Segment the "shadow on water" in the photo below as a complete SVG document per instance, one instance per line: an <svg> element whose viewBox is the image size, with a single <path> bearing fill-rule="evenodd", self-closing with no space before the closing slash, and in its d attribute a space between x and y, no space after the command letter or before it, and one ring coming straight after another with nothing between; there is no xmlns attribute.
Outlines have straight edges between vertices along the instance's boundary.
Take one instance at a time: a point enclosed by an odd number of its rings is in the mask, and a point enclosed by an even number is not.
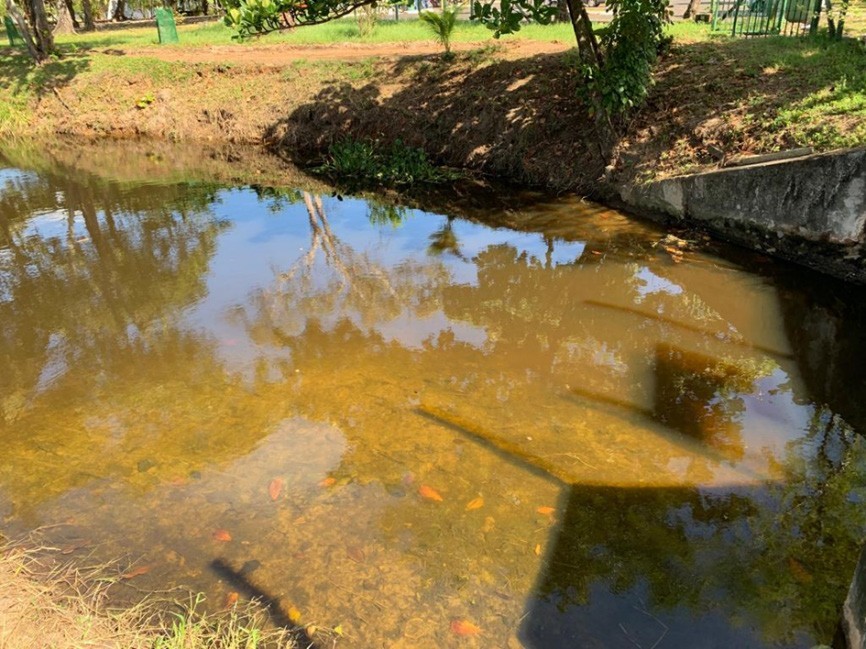
<svg viewBox="0 0 866 649"><path fill-rule="evenodd" d="M260 602L265 608L274 624L291 631L299 645L307 649L316 649L320 646L310 637L306 628L295 623L284 610L279 598L255 585L242 569L235 569L225 558L216 558L211 562L210 567L220 578L225 580L248 600Z"/></svg>

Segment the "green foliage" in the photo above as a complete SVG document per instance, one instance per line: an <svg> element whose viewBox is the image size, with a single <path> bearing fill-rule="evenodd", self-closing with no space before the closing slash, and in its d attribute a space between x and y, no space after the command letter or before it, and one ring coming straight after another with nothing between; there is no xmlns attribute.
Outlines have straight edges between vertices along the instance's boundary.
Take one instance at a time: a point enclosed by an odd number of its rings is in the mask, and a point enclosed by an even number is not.
<svg viewBox="0 0 866 649"><path fill-rule="evenodd" d="M275 31L291 29L297 26L317 24L348 15L354 10L366 7L384 6L389 7L406 5L406 0L385 0L381 4L374 0L239 0L239 4L227 11L224 20L226 25L236 30L238 38L264 34Z"/></svg>
<svg viewBox="0 0 866 649"><path fill-rule="evenodd" d="M398 140L388 148L381 149L372 143L348 138L331 145L325 163L316 170L345 182L365 184L374 184L390 186L405 186L420 183L443 183L454 179L458 176L453 172L437 167L429 161L424 151L405 145L402 141Z"/></svg>
<svg viewBox="0 0 866 649"><path fill-rule="evenodd" d="M455 5L450 9L442 8L441 12L426 11L419 14L419 19L430 28L438 42L444 47L446 55L451 55L451 41L452 33L457 22L457 17L460 10L459 5Z"/></svg>
<svg viewBox="0 0 866 649"><path fill-rule="evenodd" d="M665 25L670 22L669 0L608 0L607 7L613 14L613 19L602 33L601 44L604 54L603 65L584 65L585 92L596 98L602 110L609 115L621 114L639 105L645 100L652 83L652 69L658 55L670 42L670 37L665 34Z"/></svg>
<svg viewBox="0 0 866 649"><path fill-rule="evenodd" d="M520 30L523 23L532 22L547 25L555 18L558 10L555 3L551 4L545 0L501 0L497 6L492 2L483 2L479 0L474 0L472 16L494 32L494 37L498 38L504 34L511 34Z"/></svg>

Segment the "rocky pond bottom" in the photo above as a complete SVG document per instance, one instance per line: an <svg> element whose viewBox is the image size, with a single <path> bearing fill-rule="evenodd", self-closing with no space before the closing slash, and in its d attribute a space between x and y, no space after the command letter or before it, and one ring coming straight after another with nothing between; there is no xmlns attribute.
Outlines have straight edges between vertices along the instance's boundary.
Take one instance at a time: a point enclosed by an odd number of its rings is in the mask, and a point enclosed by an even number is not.
<svg viewBox="0 0 866 649"><path fill-rule="evenodd" d="M119 600L177 587L205 593L213 610L250 597L271 601L272 622L301 628L315 647L592 647L808 647L832 641L866 527L866 478L862 295L829 280L685 234L677 236L578 199L521 200L509 211L494 203L451 213L285 188L223 186L207 182L114 180L66 167L15 162L0 173L0 531L12 537L35 530L72 560L123 560Z"/></svg>

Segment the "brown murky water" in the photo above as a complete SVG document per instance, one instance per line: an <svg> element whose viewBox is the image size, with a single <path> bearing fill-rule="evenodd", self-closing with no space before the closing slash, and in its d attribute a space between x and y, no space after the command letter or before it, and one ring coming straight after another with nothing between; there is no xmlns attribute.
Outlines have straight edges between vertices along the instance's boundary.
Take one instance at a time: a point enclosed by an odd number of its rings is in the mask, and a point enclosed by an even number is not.
<svg viewBox="0 0 866 649"><path fill-rule="evenodd" d="M820 278L693 238L676 239L653 227L574 199L538 201L508 212L494 206L445 215L289 190L226 188L209 184L117 182L44 165L39 172L8 168L0 172L0 530L11 536L36 529L70 557L125 557L146 570L119 585L128 597L177 585L204 593L217 609L233 594L274 600L274 622L343 630L338 647L804 647L830 642L866 527L866 467L859 430L865 421L861 295ZM334 637L308 628L313 643L329 647Z"/></svg>

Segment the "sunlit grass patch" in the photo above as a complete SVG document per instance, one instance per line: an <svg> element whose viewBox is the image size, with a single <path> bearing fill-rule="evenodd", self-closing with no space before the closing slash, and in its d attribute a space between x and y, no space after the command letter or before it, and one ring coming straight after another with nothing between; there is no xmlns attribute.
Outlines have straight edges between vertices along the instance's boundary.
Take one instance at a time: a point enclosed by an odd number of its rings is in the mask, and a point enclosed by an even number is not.
<svg viewBox="0 0 866 649"><path fill-rule="evenodd" d="M371 44L430 41L432 36L422 23L415 18L402 17L399 21L390 17L379 20L371 33L362 37L357 21L353 18L338 19L319 25L302 27L291 31L278 32L262 37L248 39L239 43L258 47L275 44L316 45L325 45L351 42ZM68 49L118 48L127 47L148 47L179 48L209 45L225 45L237 43L234 30L218 21L191 25L178 24L180 42L175 45L159 45L155 26L57 36L57 42ZM570 23L550 25L528 25L507 39L571 42L574 38ZM459 20L453 34L453 42L471 42L492 40L492 32L482 25L466 20Z"/></svg>

